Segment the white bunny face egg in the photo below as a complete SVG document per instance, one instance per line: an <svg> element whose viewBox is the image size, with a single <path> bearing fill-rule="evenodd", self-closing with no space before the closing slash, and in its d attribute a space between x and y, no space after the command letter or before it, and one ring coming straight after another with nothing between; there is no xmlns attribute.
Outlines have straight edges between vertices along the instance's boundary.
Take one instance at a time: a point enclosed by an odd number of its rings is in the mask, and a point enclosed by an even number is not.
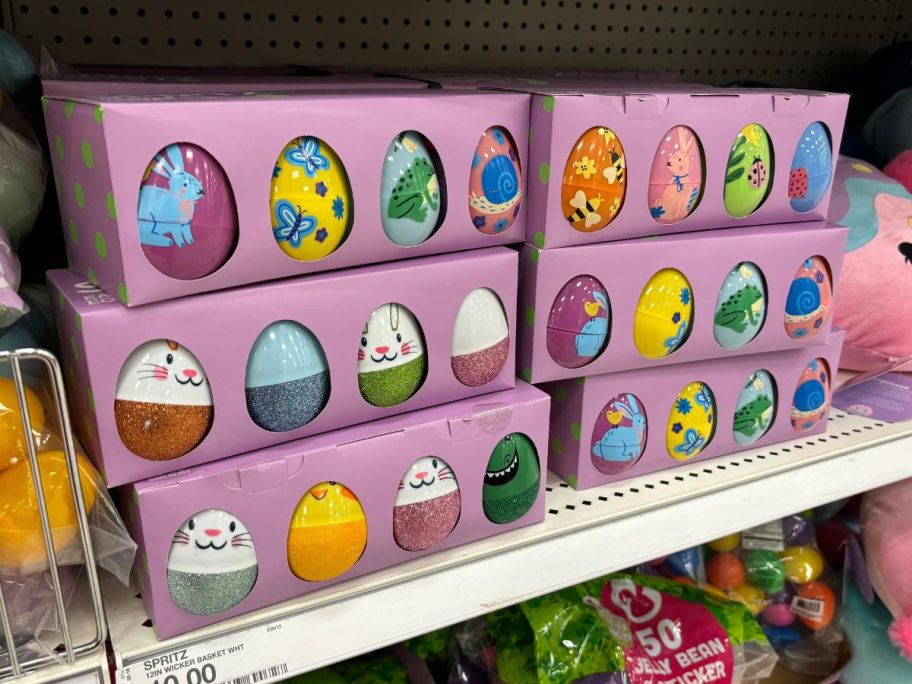
<svg viewBox="0 0 912 684"><path fill-rule="evenodd" d="M358 378L361 395L372 405L385 407L397 405L407 400L420 388L426 374L425 344L420 325L412 313L403 305L396 303L387 303L374 310L365 324L358 349Z"/></svg>
<svg viewBox="0 0 912 684"><path fill-rule="evenodd" d="M461 509L461 497L457 481L452 469L444 460L434 456L430 456L417 459L408 469L400 481L393 514L394 537L398 545L404 549L412 551L424 550L440 542L448 536L457 523Z"/></svg>
<svg viewBox="0 0 912 684"><path fill-rule="evenodd" d="M174 341L159 339L142 344L126 359L118 377L115 396L115 420L120 437L126 447L136 455L151 460L170 460L182 456L197 446L208 433L213 417L213 405L210 387L202 366L191 352Z"/></svg>
<svg viewBox="0 0 912 684"><path fill-rule="evenodd" d="M477 288L469 293L463 301L457 314L453 332L451 364L455 376L464 385L476 387L489 383L499 376L507 360L509 349L509 327L502 303L496 294L488 288Z"/></svg>
<svg viewBox="0 0 912 684"><path fill-rule="evenodd" d="M218 509L206 509L185 520L173 536L167 564L169 593L178 606L194 615L212 615L223 612L235 606L250 593L258 577L258 564L252 537L241 521L226 511Z"/></svg>

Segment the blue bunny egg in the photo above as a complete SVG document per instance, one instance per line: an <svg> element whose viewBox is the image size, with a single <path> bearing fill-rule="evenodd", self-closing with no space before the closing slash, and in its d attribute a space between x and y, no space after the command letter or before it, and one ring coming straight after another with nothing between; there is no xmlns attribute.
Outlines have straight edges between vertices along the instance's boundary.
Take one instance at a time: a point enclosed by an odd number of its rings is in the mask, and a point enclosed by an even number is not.
<svg viewBox="0 0 912 684"><path fill-rule="evenodd" d="M833 170L832 150L828 131L825 125L820 122L813 122L803 132L798 142L791 165L788 189L789 200L792 208L797 212L808 212L815 208L823 197L829 186Z"/></svg>
<svg viewBox="0 0 912 684"><path fill-rule="evenodd" d="M247 362L245 388L248 413L257 425L269 431L282 432L300 428L312 421L324 408L330 393L330 378L326 357L318 340L307 328L293 321L279 321L265 327L254 343Z"/></svg>
<svg viewBox="0 0 912 684"><path fill-rule="evenodd" d="M416 131L404 131L396 136L389 145L384 160L381 177L381 223L386 234L393 243L403 246L415 246L427 240L439 226L444 216L443 175L439 159L429 141Z"/></svg>
<svg viewBox="0 0 912 684"><path fill-rule="evenodd" d="M616 396L607 402L597 416L594 424L591 443L591 461L599 472L609 475L621 473L632 467L641 457L645 448L647 439L647 421L645 409L641 401L633 394L627 393Z"/></svg>
<svg viewBox="0 0 912 684"><path fill-rule="evenodd" d="M765 321L767 291L762 273L756 265L750 262L741 262L734 267L725 278L720 289L714 313L714 338L725 349L739 348L749 343L760 331Z"/></svg>

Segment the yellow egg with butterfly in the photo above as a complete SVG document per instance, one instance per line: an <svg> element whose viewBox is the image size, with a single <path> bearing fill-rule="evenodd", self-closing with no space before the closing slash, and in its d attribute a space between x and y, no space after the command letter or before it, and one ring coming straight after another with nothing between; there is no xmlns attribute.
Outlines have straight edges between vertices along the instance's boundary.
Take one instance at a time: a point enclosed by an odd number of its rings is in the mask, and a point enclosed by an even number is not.
<svg viewBox="0 0 912 684"><path fill-rule="evenodd" d="M343 244L351 230L353 219L352 195L349 180L343 163L331 146L321 139L311 136L300 136L290 141L281 151L273 169L270 198L270 216L273 235L278 245L288 256L301 261L315 261L329 256Z"/></svg>
<svg viewBox="0 0 912 684"><path fill-rule="evenodd" d="M688 460L696 456L709 445L715 433L717 418L716 402L711 388L705 383L697 381L688 384L679 392L673 403L670 411L666 429L666 446L669 456L676 460Z"/></svg>

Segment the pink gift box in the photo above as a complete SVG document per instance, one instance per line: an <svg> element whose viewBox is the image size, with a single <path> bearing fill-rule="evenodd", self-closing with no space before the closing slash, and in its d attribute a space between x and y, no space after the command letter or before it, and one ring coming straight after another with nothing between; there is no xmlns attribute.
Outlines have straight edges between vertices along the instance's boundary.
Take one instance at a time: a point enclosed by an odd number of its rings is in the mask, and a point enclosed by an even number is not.
<svg viewBox="0 0 912 684"><path fill-rule="evenodd" d="M200 295L138 308L127 308L71 271L51 271L49 275L74 422L81 441L111 487L278 443L399 413L513 387L518 253L505 247L455 254L436 256L272 282L246 288ZM319 413L301 428L272 432L252 420L245 395L247 359L267 326L289 320L307 328L322 349L328 374L328 398ZM148 375L162 374L165 388L174 380L193 381L194 387L206 376L211 396L210 427L206 433L197 400L177 402L194 406L187 416L172 415L181 432L168 435L162 449L177 440L191 439L190 422L200 442L181 457L155 452L140 458L120 439L146 427L125 415L119 425L114 403L121 369L137 347L153 340L160 341L163 355L172 354L175 368L156 357ZM359 353L365 325L374 310L395 302L413 313L423 334L424 382L403 402L387 407L368 403L359 386ZM454 374L454 323L464 299L477 288L489 288L501 302L508 336L500 370L487 383L469 387ZM187 351L192 375L179 375ZM157 411L171 400L160 398L152 408ZM165 340L177 342L178 349L164 349Z"/></svg>
<svg viewBox="0 0 912 684"><path fill-rule="evenodd" d="M832 303L838 295L838 282L848 230L822 221L792 224L738 228L720 232L711 231L564 248L556 250L540 250L528 244L522 248L520 260L521 277L520 304L521 320L518 367L525 380L536 383L641 368L664 366L704 359L799 348L826 336L832 325ZM587 364L574 368L559 365L548 351L548 332L551 311L564 287L579 276L592 276L604 287L610 309L607 342L600 354ZM693 318L683 343L667 356L647 359L636 347L633 334L638 301L649 280L662 269L677 269L687 280ZM761 270L766 286L766 315L761 329L751 341L738 348L724 349L714 337L714 321L717 298L730 271L741 262L751 262ZM785 326L786 304L791 285L805 259L822 256L828 268L833 295L821 324L805 337L791 337ZM566 344L571 345L586 329L565 330ZM595 310L595 297L589 297L593 318L604 309Z"/></svg>
<svg viewBox="0 0 912 684"><path fill-rule="evenodd" d="M123 500L125 517L140 548L141 561L135 565L138 586L161 639L441 550L541 521L543 517L549 400L546 393L520 382L515 389L423 410L277 446L132 485ZM309 581L291 569L289 551L290 523L297 504L309 489L325 481L337 482L358 497L366 524L366 547L350 569L327 580ZM458 487L461 510L454 528L436 544L419 551L406 551L395 540L394 506L398 485L416 459L433 456L449 465ZM250 557L253 546L256 564L233 597L234 585L226 580L224 594L214 584L219 577L196 577L196 593L188 598L183 591L179 547L168 571L172 545L185 541L218 544L225 530L189 527L187 519L213 509L226 512L214 521L235 524L233 533L245 542L231 549ZM486 515L483 498L489 459L506 435L524 434L541 460L537 485L530 472L528 497L513 512L514 521L497 525ZM328 543L322 552L342 567L343 551ZM235 604L210 615L190 613L177 603L198 613ZM216 594L209 605L202 601L210 589ZM444 513L430 513L430 525ZM519 460L519 469L532 460Z"/></svg>
<svg viewBox="0 0 912 684"><path fill-rule="evenodd" d="M129 306L139 305L266 280L386 261L519 242L525 238L525 189L521 182L512 225L493 236L476 229L469 210L470 176L478 142L489 127L500 126L511 135L521 169L525 174L528 133L528 95L517 93L431 91L410 86L411 90L308 92L221 93L87 96L82 98L46 97L44 101L47 126L71 269ZM270 198L272 181L285 146L300 136L315 136L332 148L346 170L351 200L338 205L341 214L352 221L348 237L330 254L311 262L292 258L277 244ZM416 130L429 141L439 159L438 188L444 203L442 223L428 239L412 247L395 244L384 231L381 220L381 179L390 144L402 131ZM180 142L187 172L187 145L207 153L199 168L212 170L212 181L201 180L203 193L194 189L175 210L194 227L193 202L199 198L231 216L231 202L236 206L237 228L207 225L194 232L194 244L184 247L141 244L139 214L155 216L139 201L140 185L155 176L174 176L170 157L150 166L157 154ZM213 272L189 281L165 274L146 257L147 250L204 248L200 235L214 233L216 228L228 237L211 249L231 255ZM308 196L312 202L321 202L327 190L316 183ZM314 230L310 238L322 243L326 231ZM290 204L292 210L307 212L300 199Z"/></svg>
<svg viewBox="0 0 912 684"><path fill-rule="evenodd" d="M577 489L586 489L740 451L825 432L834 375L829 378L825 402L815 413L810 428L801 422L796 430L792 412L797 389L807 378L806 369L814 359L824 359L828 376L837 370L844 332L837 330L817 344L798 349L621 372L549 383L542 386L552 397L551 431L548 463L551 470ZM666 442L666 431L673 427L670 415L684 388L697 381L709 387L715 403L715 430L705 446L688 459L683 451L671 458ZM734 417L741 393L750 377L759 370L765 370L774 380L776 399L772 408L772 421L760 437L748 445L737 443L734 434ZM615 455L607 468L596 452ZM628 414L639 415L635 424ZM701 407L693 405L690 410L699 412ZM625 448L626 456L617 456ZM613 415L606 421L605 412ZM610 436L611 431L624 431Z"/></svg>

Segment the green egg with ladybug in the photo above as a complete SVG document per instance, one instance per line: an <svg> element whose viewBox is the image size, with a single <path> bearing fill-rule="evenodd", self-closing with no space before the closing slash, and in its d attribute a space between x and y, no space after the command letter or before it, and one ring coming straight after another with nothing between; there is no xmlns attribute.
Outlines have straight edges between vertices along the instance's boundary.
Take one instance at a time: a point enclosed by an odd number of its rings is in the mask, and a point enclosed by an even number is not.
<svg viewBox="0 0 912 684"><path fill-rule="evenodd" d="M735 218L743 218L755 212L765 201L770 189L774 170L771 141L765 129L759 124L749 123L739 131L732 145L727 164L723 196L724 205L728 214Z"/></svg>

